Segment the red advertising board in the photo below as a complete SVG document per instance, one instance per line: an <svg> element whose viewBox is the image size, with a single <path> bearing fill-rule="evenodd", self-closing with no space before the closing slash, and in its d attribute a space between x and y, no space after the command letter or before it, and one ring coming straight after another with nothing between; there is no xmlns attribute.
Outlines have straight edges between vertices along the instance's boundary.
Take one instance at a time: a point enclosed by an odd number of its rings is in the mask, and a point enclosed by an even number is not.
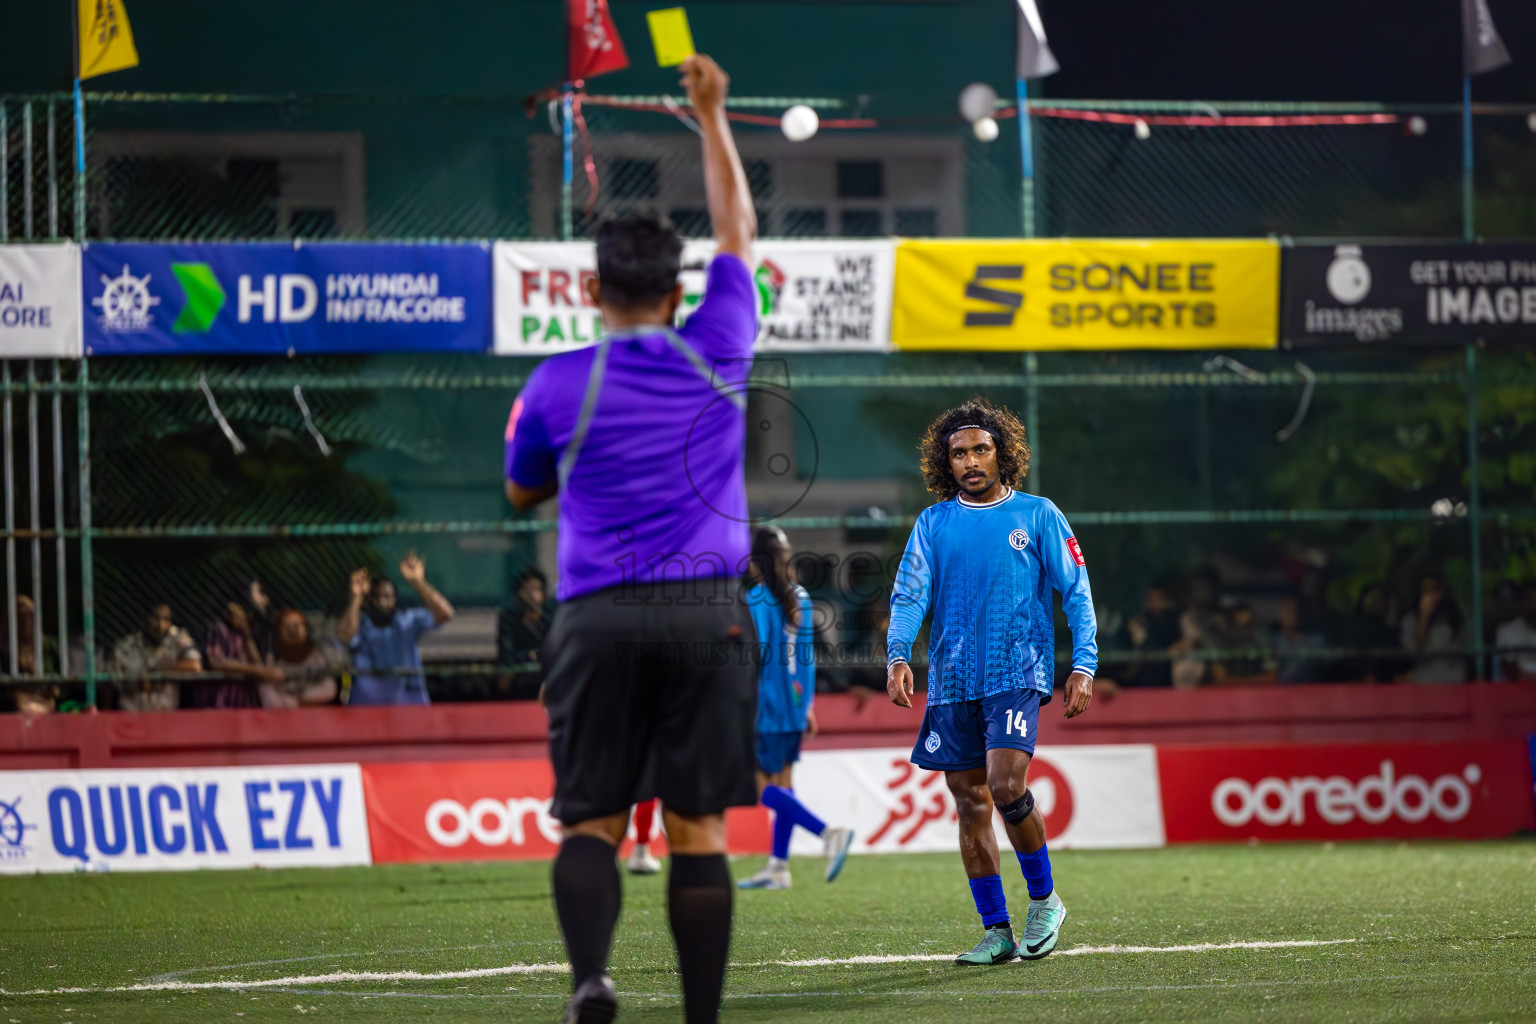
<svg viewBox="0 0 1536 1024"><path fill-rule="evenodd" d="M550 764L543 760L505 760L372 764L362 766L370 838L374 863L553 858L558 848L561 827L548 811L553 792L553 776ZM732 853L764 853L769 847L769 826L763 808L733 809L727 816L729 844ZM654 848L658 854L665 854L665 839L658 834ZM620 853L628 853L628 840Z"/></svg>
<svg viewBox="0 0 1536 1024"><path fill-rule="evenodd" d="M1157 758L1168 843L1234 840L1318 840L1370 838L1493 838L1536 827L1536 813L1531 800L1531 768L1520 740L1478 742L1351 744L1218 747L1158 747Z"/></svg>

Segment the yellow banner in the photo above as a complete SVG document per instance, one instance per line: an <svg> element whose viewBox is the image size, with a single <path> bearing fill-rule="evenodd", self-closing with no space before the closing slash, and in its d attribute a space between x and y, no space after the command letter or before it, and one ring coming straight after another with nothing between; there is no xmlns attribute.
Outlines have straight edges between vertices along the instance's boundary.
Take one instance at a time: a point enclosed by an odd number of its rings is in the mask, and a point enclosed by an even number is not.
<svg viewBox="0 0 1536 1024"><path fill-rule="evenodd" d="M94 76L137 66L139 60L123 0L78 0L79 50L79 78L83 80Z"/></svg>
<svg viewBox="0 0 1536 1024"><path fill-rule="evenodd" d="M1281 264L1278 244L1264 240L992 240L909 241L897 248L892 329L894 345L902 349L1021 350L1228 348L1276 348Z"/></svg>

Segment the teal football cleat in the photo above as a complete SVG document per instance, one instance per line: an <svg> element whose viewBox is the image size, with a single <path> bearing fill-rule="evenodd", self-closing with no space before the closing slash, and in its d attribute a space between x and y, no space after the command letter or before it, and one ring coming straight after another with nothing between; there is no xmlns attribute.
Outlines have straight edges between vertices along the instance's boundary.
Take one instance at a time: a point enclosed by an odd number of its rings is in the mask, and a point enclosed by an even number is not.
<svg viewBox="0 0 1536 1024"><path fill-rule="evenodd" d="M1047 956L1056 947L1062 923L1067 915L1066 909L1054 891L1044 900L1031 900L1028 911L1023 945L1018 954L1024 959L1038 959Z"/></svg>
<svg viewBox="0 0 1536 1024"><path fill-rule="evenodd" d="M827 860L825 879L828 883L836 879L843 867L855 838L854 830L847 828L828 828L823 836Z"/></svg>
<svg viewBox="0 0 1536 1024"><path fill-rule="evenodd" d="M793 886L787 864L776 864L771 862L768 866L748 878L738 881L737 889L788 890Z"/></svg>
<svg viewBox="0 0 1536 1024"><path fill-rule="evenodd" d="M959 965L991 965L1010 961L1019 955L1020 949L1013 936L1010 925L987 928L982 940L971 950L957 957L955 962Z"/></svg>

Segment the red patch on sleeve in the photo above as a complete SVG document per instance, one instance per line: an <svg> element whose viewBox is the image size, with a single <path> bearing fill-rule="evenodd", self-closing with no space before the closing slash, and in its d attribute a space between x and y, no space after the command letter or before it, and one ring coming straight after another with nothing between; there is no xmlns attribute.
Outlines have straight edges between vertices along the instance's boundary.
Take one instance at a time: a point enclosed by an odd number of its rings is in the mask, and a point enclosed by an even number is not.
<svg viewBox="0 0 1536 1024"><path fill-rule="evenodd" d="M1080 546L1075 537L1070 537L1066 539L1066 544L1070 551L1076 564L1080 567L1085 566L1086 562Z"/></svg>
<svg viewBox="0 0 1536 1024"><path fill-rule="evenodd" d="M514 437L517 423L523 409L523 402L520 395L515 401L511 409L505 430L504 439L505 443L511 443Z"/></svg>

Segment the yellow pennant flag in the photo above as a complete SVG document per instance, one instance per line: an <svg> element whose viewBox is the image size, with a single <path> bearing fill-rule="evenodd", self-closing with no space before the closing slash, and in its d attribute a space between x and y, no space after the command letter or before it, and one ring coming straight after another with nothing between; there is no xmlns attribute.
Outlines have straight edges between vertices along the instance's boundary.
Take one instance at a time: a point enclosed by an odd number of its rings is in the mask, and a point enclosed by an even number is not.
<svg viewBox="0 0 1536 1024"><path fill-rule="evenodd" d="M79 50L79 78L83 80L95 76L137 66L139 61L125 7L121 0L78 0Z"/></svg>

